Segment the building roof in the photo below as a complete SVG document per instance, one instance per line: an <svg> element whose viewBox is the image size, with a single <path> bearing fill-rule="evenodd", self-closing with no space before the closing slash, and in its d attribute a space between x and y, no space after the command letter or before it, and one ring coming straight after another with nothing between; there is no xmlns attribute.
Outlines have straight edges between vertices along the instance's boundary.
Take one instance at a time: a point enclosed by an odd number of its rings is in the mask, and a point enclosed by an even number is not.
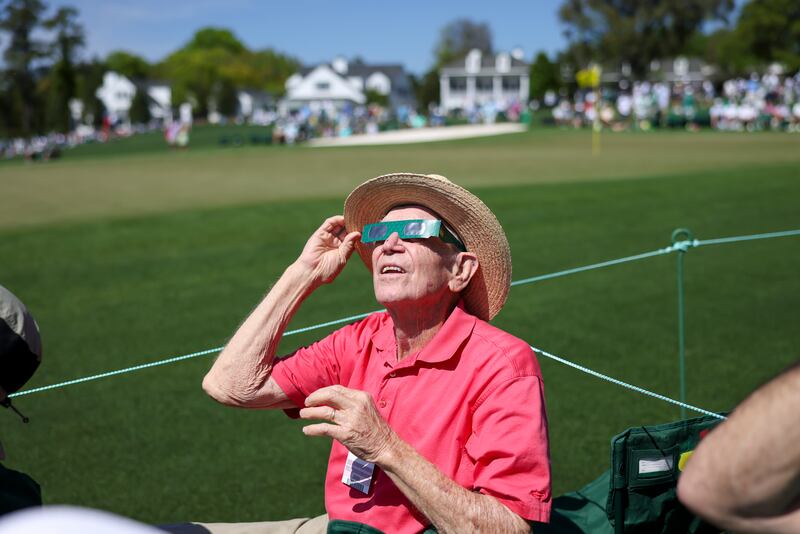
<svg viewBox="0 0 800 534"><path fill-rule="evenodd" d="M382 72L391 78L408 76L403 66L399 64L385 64L369 65L360 61L348 62L348 69L344 77L356 76L365 78L376 72ZM304 77L318 67L322 65L326 66L341 76L333 67L331 63L323 63L310 66L303 67L297 72Z"/></svg>
<svg viewBox="0 0 800 534"><path fill-rule="evenodd" d="M500 52L496 54L481 54L481 69L494 69L496 65L496 60L497 56L504 52ZM448 63L441 68L445 69L465 69L466 54L459 59ZM520 67L529 67L528 63L516 58L509 54L511 68Z"/></svg>

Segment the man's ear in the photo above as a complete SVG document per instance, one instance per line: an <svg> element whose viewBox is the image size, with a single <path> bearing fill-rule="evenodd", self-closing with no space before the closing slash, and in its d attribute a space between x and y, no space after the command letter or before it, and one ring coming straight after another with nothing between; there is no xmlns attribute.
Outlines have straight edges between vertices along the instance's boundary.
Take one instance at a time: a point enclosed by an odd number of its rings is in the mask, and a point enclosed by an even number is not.
<svg viewBox="0 0 800 534"><path fill-rule="evenodd" d="M468 252L461 252L456 255L453 267L453 276L448 284L451 291L455 293L463 291L468 285L474 275L477 271L479 265L477 257L474 253Z"/></svg>

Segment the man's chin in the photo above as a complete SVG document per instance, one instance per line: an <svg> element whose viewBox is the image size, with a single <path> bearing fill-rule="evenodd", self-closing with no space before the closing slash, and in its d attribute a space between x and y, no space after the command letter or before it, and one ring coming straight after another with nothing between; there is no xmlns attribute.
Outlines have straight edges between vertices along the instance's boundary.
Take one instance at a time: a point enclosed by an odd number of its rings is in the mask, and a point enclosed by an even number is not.
<svg viewBox="0 0 800 534"><path fill-rule="evenodd" d="M407 295L380 294L376 296L377 302L387 309L392 309L418 306L422 305L422 301L419 299L410 297Z"/></svg>

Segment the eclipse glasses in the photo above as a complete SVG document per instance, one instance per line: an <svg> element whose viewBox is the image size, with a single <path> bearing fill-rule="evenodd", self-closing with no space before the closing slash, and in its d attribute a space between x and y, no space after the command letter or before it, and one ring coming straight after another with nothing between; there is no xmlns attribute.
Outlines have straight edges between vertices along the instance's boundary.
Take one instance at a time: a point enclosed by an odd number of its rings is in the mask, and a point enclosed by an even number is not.
<svg viewBox="0 0 800 534"><path fill-rule="evenodd" d="M384 241L393 233L397 233L401 239L423 239L433 237L438 237L443 241L454 245L464 253L467 249L454 233L447 228L441 220L433 220L417 219L415 220L387 221L365 225L362 234L361 243L370 243Z"/></svg>

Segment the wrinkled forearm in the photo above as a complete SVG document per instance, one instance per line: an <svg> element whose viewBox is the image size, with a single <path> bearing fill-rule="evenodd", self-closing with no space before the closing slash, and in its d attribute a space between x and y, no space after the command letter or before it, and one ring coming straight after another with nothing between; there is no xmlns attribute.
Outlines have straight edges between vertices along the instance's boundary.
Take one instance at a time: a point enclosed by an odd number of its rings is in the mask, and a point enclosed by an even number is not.
<svg viewBox="0 0 800 534"><path fill-rule="evenodd" d="M245 407L270 407L270 399L263 396L263 389L271 374L277 348L286 327L304 299L317 287L309 273L298 262L289 266L264 299L238 329L223 350L204 379L203 388L212 398L224 404Z"/></svg>
<svg viewBox="0 0 800 534"><path fill-rule="evenodd" d="M735 410L728 420L722 423L702 441L689 461L679 481L678 492L683 503L697 514L722 527L741 532L800 532L800 430L800 367L796 366L752 394Z"/></svg>
<svg viewBox="0 0 800 534"><path fill-rule="evenodd" d="M393 443L386 448L381 458L377 463L419 511L423 513L441 533L460 532L530 533L530 527L525 520L492 497L467 490L443 474L438 468L423 457L407 443L395 436Z"/></svg>

